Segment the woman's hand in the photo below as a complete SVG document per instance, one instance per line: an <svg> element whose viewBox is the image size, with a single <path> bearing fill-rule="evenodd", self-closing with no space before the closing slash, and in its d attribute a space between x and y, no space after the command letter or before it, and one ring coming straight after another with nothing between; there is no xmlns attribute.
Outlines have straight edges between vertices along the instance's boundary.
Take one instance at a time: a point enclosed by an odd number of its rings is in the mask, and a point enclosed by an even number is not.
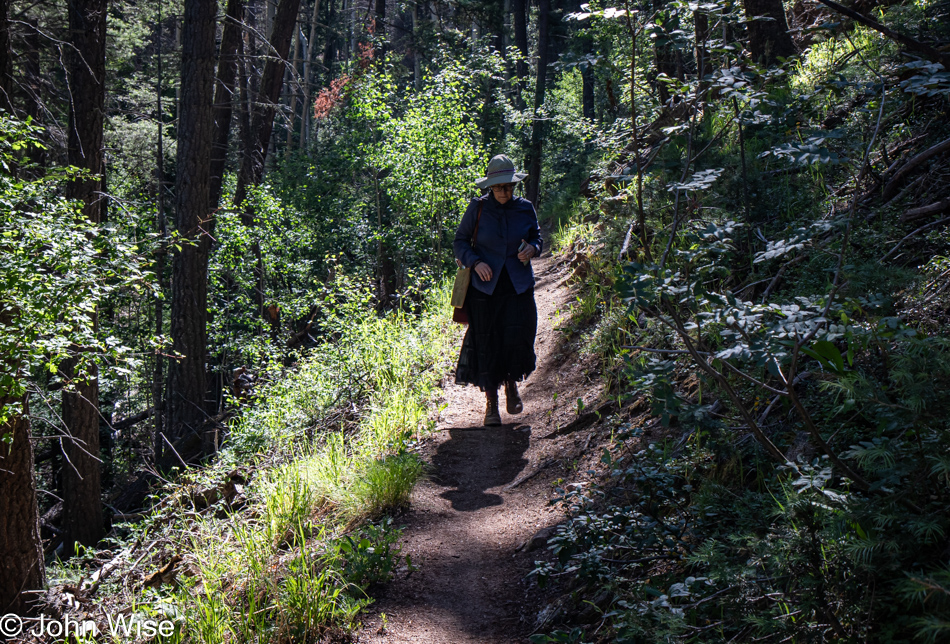
<svg viewBox="0 0 950 644"><path fill-rule="evenodd" d="M492 276L492 272L490 267L486 262L480 261L475 264L474 269L477 274L481 280L487 282L491 280Z"/></svg>
<svg viewBox="0 0 950 644"><path fill-rule="evenodd" d="M526 243L525 249L518 253L518 259L523 262L527 261L531 258L536 255L537 251L536 247L534 245Z"/></svg>

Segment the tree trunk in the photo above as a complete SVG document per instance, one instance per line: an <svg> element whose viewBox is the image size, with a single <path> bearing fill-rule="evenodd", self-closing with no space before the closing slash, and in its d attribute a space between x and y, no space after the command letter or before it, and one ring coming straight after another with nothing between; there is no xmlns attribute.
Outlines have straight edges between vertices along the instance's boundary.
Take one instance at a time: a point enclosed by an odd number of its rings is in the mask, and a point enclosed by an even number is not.
<svg viewBox="0 0 950 644"><path fill-rule="evenodd" d="M285 62L287 58L299 8L300 0L280 0L274 22L274 28L270 40L271 46L261 79L258 106L253 112L251 120L251 143L249 151L243 158L234 201L235 205L240 205L246 198L248 189L259 184L263 176L264 164L272 133L274 118L283 83Z"/></svg>
<svg viewBox="0 0 950 644"><path fill-rule="evenodd" d="M521 54L521 59L516 66L516 72L518 79L516 90L515 105L522 111L525 107L522 93L524 88L524 84L527 79L528 73L527 57L528 53L527 28L527 4L526 0L513 0L512 6L514 15L514 34L515 44Z"/></svg>
<svg viewBox="0 0 950 644"><path fill-rule="evenodd" d="M546 73L548 64L549 26L550 0L539 0L538 29L538 58L537 77L535 90L534 117L532 128L531 144L526 165L529 176L527 179L526 196L536 207L538 206L542 160L542 145L544 133L544 122L540 117L540 111L544 102L546 83Z"/></svg>
<svg viewBox="0 0 950 644"><path fill-rule="evenodd" d="M209 238L206 231L211 218L209 211L210 183L210 154L213 131L213 90L215 54L216 0L184 0L181 94L178 134L176 192L177 231L185 242L173 258L171 329L174 353L181 357L170 364L168 405L168 431L174 439L199 430L205 418L204 399L206 388L207 281ZM162 464L167 467L178 460L167 452Z"/></svg>
<svg viewBox="0 0 950 644"><path fill-rule="evenodd" d="M0 0L0 107L8 114L12 114L12 107L13 103L11 93L12 86L11 71L12 54L10 46L9 23L9 13L11 0Z"/></svg>
<svg viewBox="0 0 950 644"><path fill-rule="evenodd" d="M31 118L33 125L40 125L43 107L42 98L42 85L40 55L41 44L39 32L34 20L27 23L27 31L24 35L24 48L23 78L20 84L25 94L25 102L24 109L27 117ZM30 161L40 167L45 166L46 160L45 150L31 145L27 152Z"/></svg>
<svg viewBox="0 0 950 644"><path fill-rule="evenodd" d="M594 85L593 78L594 72L592 63L588 63L582 70L582 100L583 116L588 119L595 120L595 108ZM594 51L593 40L589 37L584 39L584 52L593 57Z"/></svg>
<svg viewBox="0 0 950 644"><path fill-rule="evenodd" d="M337 50L336 43L337 36L334 29L328 28L323 59L323 64L325 72L325 80L324 85L329 86L333 79L333 64L335 60ZM336 0L329 0L327 24L333 25L336 15Z"/></svg>
<svg viewBox="0 0 950 644"><path fill-rule="evenodd" d="M749 40L749 48L754 61L767 66L775 63L778 57L790 57L797 53L788 29L787 21L782 0L743 0L746 17Z"/></svg>
<svg viewBox="0 0 950 644"><path fill-rule="evenodd" d="M654 39L654 58L655 84L660 104L666 104L671 98L668 84L657 78L662 75L672 79L677 77L676 54L670 41L669 33L679 26L670 23L671 17L670 12L665 12L664 21ZM659 14L663 12L665 4L664 0L653 0L653 10Z"/></svg>
<svg viewBox="0 0 950 644"><path fill-rule="evenodd" d="M288 120L285 153L285 158L289 160L293 145L293 136L295 128L297 104L299 89L298 67L301 59L302 41L301 43L302 25L298 23L294 31L294 52L291 64L286 71L287 80L285 82L290 94Z"/></svg>
<svg viewBox="0 0 950 644"><path fill-rule="evenodd" d="M268 56L261 79L257 105L250 117L249 140L246 144L234 198L235 206L240 207L244 203L249 189L260 184L263 178L265 162L270 145L275 114L283 83L285 66L299 10L300 0L280 0L273 23ZM256 286L255 300L259 316L263 319L265 315L265 277L262 253L259 243L255 241L252 245L252 252L255 258ZM253 213L250 208L245 208L242 218L245 225L253 225Z"/></svg>
<svg viewBox="0 0 950 644"><path fill-rule="evenodd" d="M697 79L702 83L710 68L707 42L709 35L708 13L701 9L697 9L693 14L695 33L695 38L694 53L696 73Z"/></svg>
<svg viewBox="0 0 950 644"><path fill-rule="evenodd" d="M84 216L95 225L103 222L103 190L104 154L103 135L105 86L106 18L107 0L69 0L68 5L68 20L71 46L66 52L71 94L68 135L68 164L88 171L88 176L71 181L66 187L66 197L82 203ZM69 554L74 543L93 547L103 535L99 448L99 392L96 365L91 365L82 373L77 372L75 358L65 361L62 370L64 378L73 384L62 394L62 414L68 438L63 442L67 463L63 471L63 519L64 541ZM92 312L94 326L97 314Z"/></svg>
<svg viewBox="0 0 950 644"><path fill-rule="evenodd" d="M241 26L244 19L244 0L228 0L218 63L217 80L214 93L214 136L211 153L210 180L210 196L209 205L211 210L217 209L220 199L227 154L233 107L233 100L236 83L238 61L237 56L242 34Z"/></svg>
<svg viewBox="0 0 950 644"><path fill-rule="evenodd" d="M375 36L385 42L386 32L385 26L386 10L386 0L375 0Z"/></svg>
<svg viewBox="0 0 950 644"><path fill-rule="evenodd" d="M164 117L162 97L163 76L162 37L162 12L159 4L157 28L156 49L157 76L156 83L157 140L156 159L156 229L160 236L161 244L156 253L156 272L158 295L154 302L156 338L164 334L164 314L165 272L168 247L167 241L168 235L166 219L165 202L166 181L164 169ZM156 349L152 386L153 405L155 410L153 432L154 449L153 464L160 462L165 446L163 438L165 427L165 404L164 369L165 359L160 349Z"/></svg>
<svg viewBox="0 0 950 644"><path fill-rule="evenodd" d="M45 566L39 530L33 451L25 398L23 414L14 416L0 427L0 437L10 436L12 442L0 441L0 517L4 517L0 524L0 614L11 612L22 615L29 613L29 596L21 591L42 589L45 584ZM0 398L0 408L15 401Z"/></svg>
<svg viewBox="0 0 950 644"><path fill-rule="evenodd" d="M311 65L315 48L315 44L319 19L320 0L314 0L313 12L310 27L309 37L304 58L303 69L304 97L302 131L300 143L300 149L304 150L309 139L310 135L310 125L312 117L311 93L310 89L311 85Z"/></svg>
<svg viewBox="0 0 950 644"><path fill-rule="evenodd" d="M414 87L416 91L420 91L422 87L422 68L421 45L422 38L421 35L422 11L417 0L413 5L412 13L413 21L412 41L413 57Z"/></svg>

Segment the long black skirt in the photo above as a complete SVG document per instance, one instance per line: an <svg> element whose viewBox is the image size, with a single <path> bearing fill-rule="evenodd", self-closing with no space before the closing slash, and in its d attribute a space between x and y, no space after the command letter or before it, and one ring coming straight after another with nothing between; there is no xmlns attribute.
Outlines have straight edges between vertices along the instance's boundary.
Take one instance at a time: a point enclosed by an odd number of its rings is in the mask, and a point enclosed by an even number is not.
<svg viewBox="0 0 950 644"><path fill-rule="evenodd" d="M536 357L534 348L537 326L537 313L533 289L521 294L517 294L504 267L493 294L489 296L469 285L465 301L469 322L469 326L463 341L456 369L456 384L476 384L482 391L498 389L499 385L508 380L518 381L527 377L536 368Z"/></svg>

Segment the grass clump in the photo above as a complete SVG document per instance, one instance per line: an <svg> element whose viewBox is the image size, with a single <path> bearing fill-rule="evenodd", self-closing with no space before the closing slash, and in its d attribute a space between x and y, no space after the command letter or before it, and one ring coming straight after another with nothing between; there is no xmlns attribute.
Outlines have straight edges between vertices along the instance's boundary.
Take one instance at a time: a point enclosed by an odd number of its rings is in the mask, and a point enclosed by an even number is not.
<svg viewBox="0 0 950 644"><path fill-rule="evenodd" d="M136 568L129 563L128 575L159 569L177 555L177 575L172 582L145 588L139 583L116 583L111 599L100 607L107 614L118 602L135 614L153 614L160 607L176 619L176 633L167 642L303 642L342 639L361 609L372 601L369 593L375 585L388 581L403 560L398 543L400 530L387 515L406 506L414 485L424 473L424 464L411 448L434 425L429 412L458 340L458 330L448 318L448 287L436 289L418 312L395 311L380 317L367 305L367 291L339 276L325 308L330 312L322 321L322 341L289 369L274 369L230 429L216 464L184 473L142 524L127 527L127 540L117 544L134 552L140 545L151 544Z"/></svg>

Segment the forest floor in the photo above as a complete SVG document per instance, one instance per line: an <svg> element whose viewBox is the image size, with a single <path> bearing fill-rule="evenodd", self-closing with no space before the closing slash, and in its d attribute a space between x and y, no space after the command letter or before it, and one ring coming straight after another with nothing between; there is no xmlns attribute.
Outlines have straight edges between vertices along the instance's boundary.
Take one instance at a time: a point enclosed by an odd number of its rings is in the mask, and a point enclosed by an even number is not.
<svg viewBox="0 0 950 644"><path fill-rule="evenodd" d="M598 449L588 449L597 429L555 437L548 436L577 418L577 398L590 406L601 394L599 381L589 373L593 361L581 358L569 347L559 326L570 319L570 269L547 253L535 262L539 330L536 345L538 368L520 388L525 412L514 417L505 413L503 390L500 396L503 426L484 428L485 395L473 387L456 386L451 374L446 378L443 409L434 434L421 445L421 454L431 465L430 476L415 488L409 510L396 521L405 527L401 542L404 554L410 555L411 567L403 567L392 582L379 591L354 639L359 643L410 642L415 644L502 643L523 642L544 623L546 596L528 576L536 559L545 557L543 530L561 522L564 514L549 501L556 495L554 482L580 479L599 457Z"/></svg>

